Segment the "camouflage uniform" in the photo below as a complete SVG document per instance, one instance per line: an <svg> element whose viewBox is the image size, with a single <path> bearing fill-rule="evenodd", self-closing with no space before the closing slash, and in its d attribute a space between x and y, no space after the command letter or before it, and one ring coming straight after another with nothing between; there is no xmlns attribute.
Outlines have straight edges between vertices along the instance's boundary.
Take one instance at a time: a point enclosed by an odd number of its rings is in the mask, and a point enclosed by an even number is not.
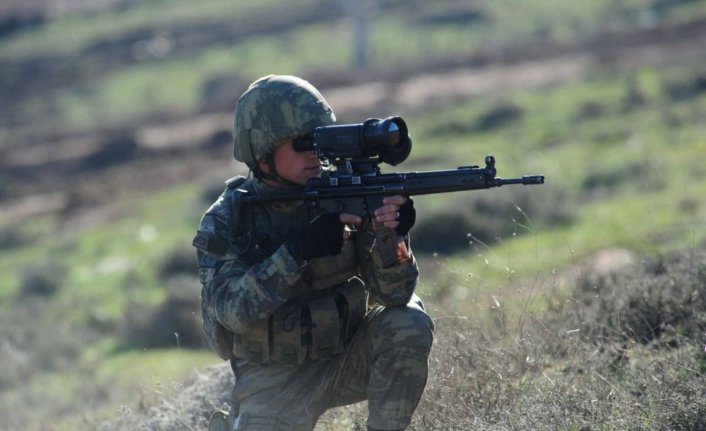
<svg viewBox="0 0 706 431"><path fill-rule="evenodd" d="M255 178L238 177L230 181L225 191L204 215L196 238L202 286L202 309L204 332L211 347L224 359L229 359L237 377L232 397L233 407L229 428L235 430L311 430L322 413L329 408L367 400L369 407L368 427L381 430L403 429L408 425L426 384L429 353L433 342L433 323L414 292L418 279L418 268L414 257L389 268L383 268L371 230L366 223L345 243L339 255L303 260L291 254L284 242L288 235L305 227L321 211L299 202L281 202L269 204L242 205L238 202L244 194L267 195L286 193Z"/></svg>

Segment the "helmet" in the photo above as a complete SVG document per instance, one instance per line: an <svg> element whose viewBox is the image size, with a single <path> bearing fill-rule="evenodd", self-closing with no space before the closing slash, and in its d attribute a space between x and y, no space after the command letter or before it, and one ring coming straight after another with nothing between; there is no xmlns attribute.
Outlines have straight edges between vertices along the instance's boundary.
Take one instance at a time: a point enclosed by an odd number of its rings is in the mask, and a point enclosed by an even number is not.
<svg viewBox="0 0 706 431"><path fill-rule="evenodd" d="M267 75L252 83L239 99L236 105L234 123L234 156L236 160L243 162L252 168L257 165L258 160L264 159L285 139L306 135L317 127L331 125L336 119L332 109L316 88L308 82L295 76L279 75Z"/></svg>

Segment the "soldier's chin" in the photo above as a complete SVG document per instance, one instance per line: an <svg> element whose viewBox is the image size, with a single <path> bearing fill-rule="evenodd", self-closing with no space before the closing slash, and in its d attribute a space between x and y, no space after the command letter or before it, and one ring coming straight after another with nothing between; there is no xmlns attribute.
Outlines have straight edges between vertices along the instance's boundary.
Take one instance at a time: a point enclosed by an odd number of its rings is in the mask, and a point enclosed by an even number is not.
<svg viewBox="0 0 706 431"><path fill-rule="evenodd" d="M305 171L307 175L311 178L316 178L320 177L322 172L322 168L320 167L316 167L312 168L306 168Z"/></svg>

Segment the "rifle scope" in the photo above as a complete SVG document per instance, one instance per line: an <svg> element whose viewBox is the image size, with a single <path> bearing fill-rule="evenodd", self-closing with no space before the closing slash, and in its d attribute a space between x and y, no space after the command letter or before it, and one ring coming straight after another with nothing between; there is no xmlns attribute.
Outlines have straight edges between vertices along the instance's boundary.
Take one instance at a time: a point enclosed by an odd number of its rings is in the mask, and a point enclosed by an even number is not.
<svg viewBox="0 0 706 431"><path fill-rule="evenodd" d="M395 116L382 119L368 119L360 124L352 124L325 126L316 128L312 134L294 141L294 150L299 151L315 151L319 158L333 160L379 157L380 161L387 163L394 166L405 160L410 153L412 144L405 121L400 117Z"/></svg>

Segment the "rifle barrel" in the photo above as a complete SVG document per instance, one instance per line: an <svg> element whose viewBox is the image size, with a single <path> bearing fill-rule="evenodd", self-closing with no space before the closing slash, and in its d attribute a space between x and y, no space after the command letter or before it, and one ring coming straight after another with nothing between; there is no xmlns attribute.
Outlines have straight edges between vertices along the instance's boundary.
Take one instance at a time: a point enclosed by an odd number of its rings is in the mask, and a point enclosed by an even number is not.
<svg viewBox="0 0 706 431"><path fill-rule="evenodd" d="M536 185L544 183L544 175L527 175L516 178L505 178L495 177L495 168L481 168L477 166L470 166L449 170L413 172L385 174L364 178L347 175L336 178L335 184L328 180L312 179L302 192L294 192L290 194L274 196L262 196L252 195L246 196L242 199L249 203L261 203L277 201L291 201L295 200L312 201L334 199L353 199L377 196L387 196L397 194L411 196L483 189L513 184Z"/></svg>
<svg viewBox="0 0 706 431"><path fill-rule="evenodd" d="M519 178L514 178L504 179L499 177L495 178L498 186L515 184L530 185L537 185L544 184L544 175L526 175Z"/></svg>

